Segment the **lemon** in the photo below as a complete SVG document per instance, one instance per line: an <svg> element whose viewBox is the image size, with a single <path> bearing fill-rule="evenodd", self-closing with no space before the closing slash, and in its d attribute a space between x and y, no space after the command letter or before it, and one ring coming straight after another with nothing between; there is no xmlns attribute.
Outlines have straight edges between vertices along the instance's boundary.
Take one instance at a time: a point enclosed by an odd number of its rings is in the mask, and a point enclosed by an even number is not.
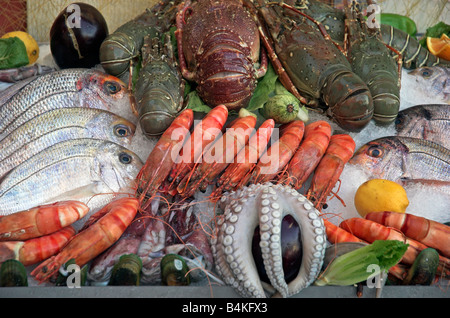
<svg viewBox="0 0 450 318"><path fill-rule="evenodd" d="M378 179L372 179L360 185L355 194L354 202L356 210L362 217L371 212L381 212L385 211L405 213L406 209L409 204L409 201L405 189L399 184L390 180Z"/></svg>
<svg viewBox="0 0 450 318"><path fill-rule="evenodd" d="M27 50L27 53L30 65L35 63L38 60L39 56L39 46L35 39L29 34L25 32L21 31L15 31L7 33L6 34L2 36L2 38L6 38L17 37L24 42L25 46Z"/></svg>

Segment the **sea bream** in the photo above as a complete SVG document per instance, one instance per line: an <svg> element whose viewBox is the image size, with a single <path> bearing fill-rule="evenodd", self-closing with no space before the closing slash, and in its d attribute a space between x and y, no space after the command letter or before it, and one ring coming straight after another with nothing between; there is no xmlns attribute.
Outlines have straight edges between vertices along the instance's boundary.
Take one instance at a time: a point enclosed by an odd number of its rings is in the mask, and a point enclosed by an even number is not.
<svg viewBox="0 0 450 318"><path fill-rule="evenodd" d="M131 140L134 135L136 127L133 123L121 117L110 112L98 109L76 107L78 108L64 108L52 110L37 116L31 119L4 137L0 142L0 178L9 171L34 155L43 150L57 143L71 139L88 138L102 139L111 141L125 147L131 145Z"/></svg>
<svg viewBox="0 0 450 318"><path fill-rule="evenodd" d="M349 162L350 165L357 165L367 172L374 178L386 179L400 183L405 184L409 182L426 182L450 184L450 150L436 143L418 138L391 136L377 139L366 144L357 151Z"/></svg>
<svg viewBox="0 0 450 318"><path fill-rule="evenodd" d="M135 100L133 94L129 91L124 83L115 77L93 69L66 69L60 71L56 71L12 86L0 94L0 140L24 123L37 116L50 110L71 107L83 107L101 109L110 111L136 124L137 118L134 112L135 106Z"/></svg>
<svg viewBox="0 0 450 318"><path fill-rule="evenodd" d="M0 215L6 215L44 204L67 199L78 200L89 199L99 194L114 194L129 191L135 187L135 179L143 164L136 154L113 142L88 138L76 139L58 143L40 152L27 160L12 170L0 180Z"/></svg>
<svg viewBox="0 0 450 318"><path fill-rule="evenodd" d="M403 69L402 74L402 88L400 92L401 110L413 106L425 104L450 104L450 68L436 66L434 67L423 67L410 71Z"/></svg>
<svg viewBox="0 0 450 318"><path fill-rule="evenodd" d="M395 128L397 136L404 136L423 139L435 142L445 147L450 149L450 105L446 104L433 104L431 105L419 105L405 109L398 113L398 115L395 121Z"/></svg>

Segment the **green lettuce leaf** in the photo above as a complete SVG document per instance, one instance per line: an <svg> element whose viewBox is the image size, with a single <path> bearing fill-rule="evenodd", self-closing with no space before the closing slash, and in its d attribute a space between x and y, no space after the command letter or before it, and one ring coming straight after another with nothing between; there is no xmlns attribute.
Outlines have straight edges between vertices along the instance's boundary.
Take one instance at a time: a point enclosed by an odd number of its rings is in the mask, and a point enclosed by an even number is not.
<svg viewBox="0 0 450 318"><path fill-rule="evenodd" d="M265 75L259 82L250 101L248 107L247 105L247 110L252 111L256 110L263 107L268 100L270 96L275 90L276 84L278 77L271 63L268 63L268 69Z"/></svg>
<svg viewBox="0 0 450 318"><path fill-rule="evenodd" d="M382 272L386 272L400 261L407 249L408 245L396 240L377 240L371 244L340 256L335 259L324 271L315 282L316 286L332 285L339 285L341 286L352 285L366 280L370 277Z"/></svg>
<svg viewBox="0 0 450 318"><path fill-rule="evenodd" d="M29 61L25 45L22 40L17 37L11 37L13 38L0 39L0 69L5 69L16 68L30 64Z"/></svg>
<svg viewBox="0 0 450 318"><path fill-rule="evenodd" d="M424 36L420 39L420 43L423 47L427 48L427 44L426 41L427 37L440 38L442 34L447 34L445 35L450 36L450 25L447 24L443 22L440 22L435 25L427 29L427 30Z"/></svg>

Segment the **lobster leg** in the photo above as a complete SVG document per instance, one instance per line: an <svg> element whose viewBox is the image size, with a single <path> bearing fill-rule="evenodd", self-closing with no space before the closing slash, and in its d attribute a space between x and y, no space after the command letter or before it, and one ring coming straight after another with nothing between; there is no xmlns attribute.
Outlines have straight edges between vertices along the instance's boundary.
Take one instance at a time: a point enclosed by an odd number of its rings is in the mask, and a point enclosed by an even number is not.
<svg viewBox="0 0 450 318"><path fill-rule="evenodd" d="M185 57L184 58L183 45L182 36L183 32L184 20L184 15L189 8L192 1L189 0L184 3L180 4L180 8L181 8L177 14L176 19L176 25L177 29L175 32L177 42L179 62L180 69L184 78L188 80L193 81L195 77L195 73L188 70Z"/></svg>
<svg viewBox="0 0 450 318"><path fill-rule="evenodd" d="M304 13L300 10L294 7L283 2L279 3L274 3L275 5L279 5L284 8L286 8L306 18L315 24L318 28L321 33L324 37L325 39L330 41L345 55L346 51L336 42L332 39L326 30L325 26L323 24L312 17Z"/></svg>
<svg viewBox="0 0 450 318"><path fill-rule="evenodd" d="M259 32L260 38L263 44L267 51L268 56L275 70L278 75L281 82L301 103L305 105L309 105L310 101L301 95L296 87L293 83L276 54L272 44L267 33L257 15L254 11L256 9L253 3L249 3L248 1L245 1L245 4L248 8L253 9L253 16Z"/></svg>

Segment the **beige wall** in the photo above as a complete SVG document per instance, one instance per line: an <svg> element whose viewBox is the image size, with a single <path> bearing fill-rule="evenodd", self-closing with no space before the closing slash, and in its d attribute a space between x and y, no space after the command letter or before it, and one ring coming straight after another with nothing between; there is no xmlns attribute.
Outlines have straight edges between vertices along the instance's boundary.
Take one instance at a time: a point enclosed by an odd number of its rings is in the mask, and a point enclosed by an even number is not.
<svg viewBox="0 0 450 318"><path fill-rule="evenodd" d="M49 32L54 20L61 11L68 5L77 1L75 0L28 0L27 4L28 20L28 31L39 43L44 43L49 41ZM107 21L110 33L126 22L132 19L157 2L157 0L80 0L80 2L89 3L98 9L103 15Z"/></svg>
<svg viewBox="0 0 450 318"><path fill-rule="evenodd" d="M380 0L376 1L382 6L382 11L407 15L417 22L419 32L424 32L426 28L435 24L441 20L450 25L450 4L449 0ZM71 3L78 0L28 0L28 32L32 34L39 42L48 42L49 31L54 20L61 10ZM158 0L79 0L93 5L103 14L108 24L111 33L118 27L144 11L147 7L151 7Z"/></svg>

